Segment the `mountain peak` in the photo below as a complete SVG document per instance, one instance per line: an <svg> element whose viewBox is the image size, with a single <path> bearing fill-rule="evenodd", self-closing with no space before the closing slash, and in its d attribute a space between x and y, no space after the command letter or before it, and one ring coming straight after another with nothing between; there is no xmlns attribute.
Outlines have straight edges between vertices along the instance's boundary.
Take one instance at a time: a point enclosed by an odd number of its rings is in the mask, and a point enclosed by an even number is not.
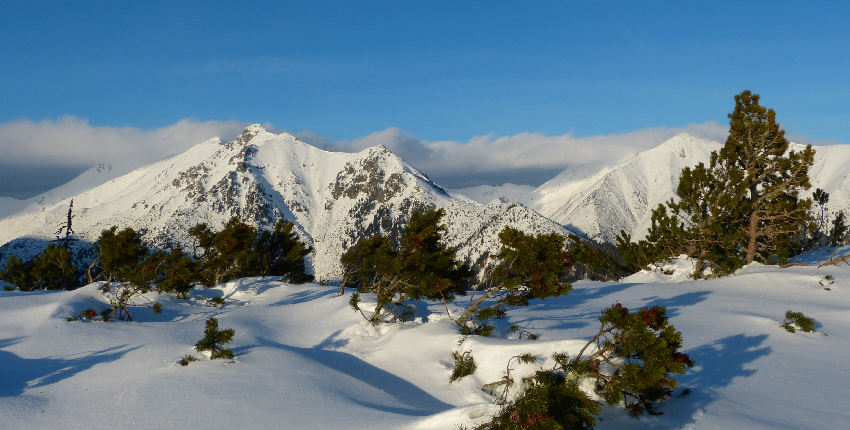
<svg viewBox="0 0 850 430"><path fill-rule="evenodd" d="M266 132L266 129L260 124L252 124L245 128L240 136L236 140L240 143L245 144L247 143L256 136L261 133Z"/></svg>

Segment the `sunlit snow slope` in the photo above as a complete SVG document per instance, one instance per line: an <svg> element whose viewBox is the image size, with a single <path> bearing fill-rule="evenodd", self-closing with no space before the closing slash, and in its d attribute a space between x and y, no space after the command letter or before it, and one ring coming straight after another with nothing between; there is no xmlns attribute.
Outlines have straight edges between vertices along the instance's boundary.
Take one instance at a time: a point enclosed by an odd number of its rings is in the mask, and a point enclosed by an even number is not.
<svg viewBox="0 0 850 430"><path fill-rule="evenodd" d="M674 196L681 170L685 167L692 167L701 162L708 164L711 152L721 149L722 144L682 134L674 137L654 148L637 154L600 171L589 171L582 167L565 171L536 189L524 189L512 184L502 187L476 187L452 191L456 195L463 195L480 202L487 202L497 197L520 202L553 220L582 232L588 236L603 241L613 242L622 228L635 239L644 237L650 225L651 211ZM833 213L850 208L850 146L846 145L816 146L815 162L810 170L812 188L802 196L809 197L816 188L822 188L830 194L829 210ZM800 150L803 146L792 144L792 149Z"/></svg>
<svg viewBox="0 0 850 430"><path fill-rule="evenodd" d="M652 305L666 305L670 323L683 333L683 349L697 364L684 375L675 375L680 383L673 396L655 407L665 415L629 418L621 407L606 408L595 429L842 429L850 419L846 389L850 350L850 269L847 265L780 268L753 264L732 276L706 281L688 280L692 262L679 261L664 269L670 274L640 272L618 283L580 281L567 296L538 301L510 311L506 320L496 321L497 333L513 324L540 336L540 340L518 339L518 333L503 332L503 337L461 336L442 303L413 302L413 321L372 326L348 307L348 296L337 297L335 287L313 284L289 285L272 278L243 279L192 293L225 298L226 306L210 309L201 299L178 300L169 295L149 294L164 305L161 315L139 307L134 322L66 321L89 306L99 311L108 306L111 297L92 285L74 291L0 292L0 417L3 429L116 428L175 429L193 428L286 429L396 429L443 430L475 425L497 411L496 397L481 390L484 384L501 380L512 356L533 353L538 363L521 365L513 361L511 374L520 388L522 378L541 368L551 368L554 351L576 355L599 328L598 311L617 302L633 310ZM193 350L209 317L217 317L220 328L234 328L234 360L212 360ZM788 333L779 326L787 309L801 312L817 321L817 333ZM469 351L478 367L474 374L449 384L454 351ZM175 362L188 353L202 359L183 368ZM466 301L461 299L447 307L455 316ZM362 305L367 308L376 297L364 293Z"/></svg>
<svg viewBox="0 0 850 430"><path fill-rule="evenodd" d="M215 139L202 143L179 155L144 167L91 188L83 186L96 180L95 175L104 172L91 171L59 189L35 199L28 207L0 221L0 260L14 254L25 260L41 251L66 219L71 200L74 214L73 225L81 255L103 230L114 226L135 228L153 248L168 248L178 243L191 251L192 243L187 232L190 227L203 222L218 230L233 215L260 228L270 228L281 216L296 223L298 234L315 249L308 262L319 280L340 279L339 256L360 239L377 233L398 235L412 211L433 208L445 208L446 239L449 245L458 247L458 257L474 262L498 249L498 234L507 224L531 233L568 233L564 227L519 204L497 200L485 205L463 198L453 198L425 175L381 145L354 154L327 152L303 143L290 135L269 133L258 124L247 128L237 140L225 143Z"/></svg>

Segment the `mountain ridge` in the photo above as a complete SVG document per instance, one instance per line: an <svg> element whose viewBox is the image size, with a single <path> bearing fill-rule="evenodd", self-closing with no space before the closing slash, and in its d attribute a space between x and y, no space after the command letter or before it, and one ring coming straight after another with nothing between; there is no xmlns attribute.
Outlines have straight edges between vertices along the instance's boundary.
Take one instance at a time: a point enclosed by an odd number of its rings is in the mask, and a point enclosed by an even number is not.
<svg viewBox="0 0 850 430"><path fill-rule="evenodd" d="M701 162L708 164L711 152L721 149L722 143L680 134L655 147L594 172L581 167L567 170L535 189L523 189L513 185L506 187L479 187L451 190L454 195L463 195L482 203L497 197L514 199L554 221L567 225L595 240L614 243L621 228L635 239L644 238L651 223L651 213L658 205L676 197L675 191L683 167L692 167ZM843 145L815 146L815 159L810 171L811 188L800 195L808 198L815 189L822 188L830 194L830 218L839 210L850 209L850 146ZM800 150L805 146L792 143L791 150Z"/></svg>
<svg viewBox="0 0 850 430"><path fill-rule="evenodd" d="M102 230L115 226L135 228L151 248L166 249L178 244L191 252L193 244L188 229L202 221L219 230L233 215L259 228L270 229L279 217L295 222L297 234L316 251L307 259L308 267L321 280L339 280L341 276L340 255L362 238L375 234L399 235L411 211L438 208L445 209L446 243L457 248L458 258L476 263L498 250L498 232L509 224L531 233L570 233L566 228L517 203L501 201L486 205L452 197L423 173L380 145L352 154L325 151L302 142L287 133L273 134L256 124L246 128L240 136L229 142L211 139L170 158L146 166L77 194L12 215L0 221L0 260L14 253L24 260L38 253L65 219L70 201L74 200L74 228L82 253L96 240Z"/></svg>

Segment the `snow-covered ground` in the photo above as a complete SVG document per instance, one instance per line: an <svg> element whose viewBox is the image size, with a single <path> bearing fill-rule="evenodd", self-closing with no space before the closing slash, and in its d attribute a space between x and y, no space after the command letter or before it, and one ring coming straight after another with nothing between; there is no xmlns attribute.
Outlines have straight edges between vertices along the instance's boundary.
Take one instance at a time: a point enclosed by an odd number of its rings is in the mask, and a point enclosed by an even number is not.
<svg viewBox="0 0 850 430"><path fill-rule="evenodd" d="M850 419L847 380L850 370L850 265L796 266L783 269L754 264L729 277L706 281L687 280L687 261L672 275L643 271L618 283L578 282L569 295L513 310L499 328L513 323L542 336L540 340L462 337L441 304L419 303L415 321L371 327L347 305L348 297L336 297L337 287L314 284L290 285L271 279L242 279L198 294L223 296L228 304L220 308L205 307L199 299L184 301L164 295L154 298L165 306L160 316L143 307L136 312L136 322L69 322L65 319L89 307L100 310L108 301L94 284L71 292L0 292L0 420L3 429L93 428L450 429L479 422L498 410L491 395L480 391L482 385L500 379L511 356L528 351L542 360L536 365L515 366L517 377L549 364L550 353L563 350L574 355L598 328L598 311L617 302L634 309L649 305L666 305L671 323L684 334L684 349L698 364L679 378L678 396L687 387L691 394L666 400L657 407L665 415L630 419L618 408L605 408L597 429L655 428L660 429L845 429ZM221 328L234 327L234 360L209 360L192 350L210 316L217 317ZM470 351L479 366L476 373L449 385L453 351ZM817 333L789 333L778 326L788 309L801 312L817 321ZM185 353L203 358L183 368L175 363Z"/></svg>

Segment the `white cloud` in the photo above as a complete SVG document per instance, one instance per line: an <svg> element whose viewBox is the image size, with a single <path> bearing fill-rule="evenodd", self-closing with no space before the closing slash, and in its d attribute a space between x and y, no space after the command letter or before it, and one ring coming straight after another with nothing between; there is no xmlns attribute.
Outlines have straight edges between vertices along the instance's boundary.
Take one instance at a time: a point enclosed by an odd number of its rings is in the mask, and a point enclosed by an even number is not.
<svg viewBox="0 0 850 430"><path fill-rule="evenodd" d="M430 176L438 183L450 188L483 184L498 185L509 182L523 184L538 185L553 177L562 170L581 165L602 167L644 150L649 149L680 133L688 133L700 138L721 141L725 140L727 129L713 121L679 128L655 128L620 134L580 137L569 134L557 136L548 136L538 133L522 133L512 136L496 137L492 135L478 136L466 142L445 141L429 142L421 140L397 128L391 128L349 141L331 142L310 132L296 134L309 143L331 150L354 152L379 144L385 146Z"/></svg>
<svg viewBox="0 0 850 430"><path fill-rule="evenodd" d="M716 123L710 122L681 128L655 128L614 135L576 137L571 134L548 136L538 133L522 133L511 136L482 135L465 142L447 141L427 142L397 128L390 128L348 141L334 142L311 131L292 133L305 142L327 150L353 152L380 144L385 146L447 188L457 188L484 184L497 185L508 183L539 185L567 168L584 165L600 168L635 153L656 146L674 135L685 132L703 138L722 141L726 136L726 128ZM116 164L127 171L183 151L217 135L226 141L238 136L247 124L239 121L202 121L186 118L164 128L149 130L132 127L114 127L92 126L87 120L65 115L57 120L30 121L22 120L0 124L0 166L12 166L7 175L0 171L0 195L22 197L36 194L71 179L77 173L101 162ZM269 131L280 132L272 124L263 124ZM20 172L29 167L32 171L27 179ZM14 182L27 183L29 187L18 186Z"/></svg>
<svg viewBox="0 0 850 430"><path fill-rule="evenodd" d="M27 119L0 124L0 164L24 166L31 165L35 166L94 165L101 162L110 163L132 164L138 167L183 151L201 142L217 136L227 140L237 136L247 124L239 121L200 121L192 119L184 119L166 127L153 130L148 130L132 127L107 127L90 125L87 120L71 116L64 116L56 120L44 120L36 122Z"/></svg>

